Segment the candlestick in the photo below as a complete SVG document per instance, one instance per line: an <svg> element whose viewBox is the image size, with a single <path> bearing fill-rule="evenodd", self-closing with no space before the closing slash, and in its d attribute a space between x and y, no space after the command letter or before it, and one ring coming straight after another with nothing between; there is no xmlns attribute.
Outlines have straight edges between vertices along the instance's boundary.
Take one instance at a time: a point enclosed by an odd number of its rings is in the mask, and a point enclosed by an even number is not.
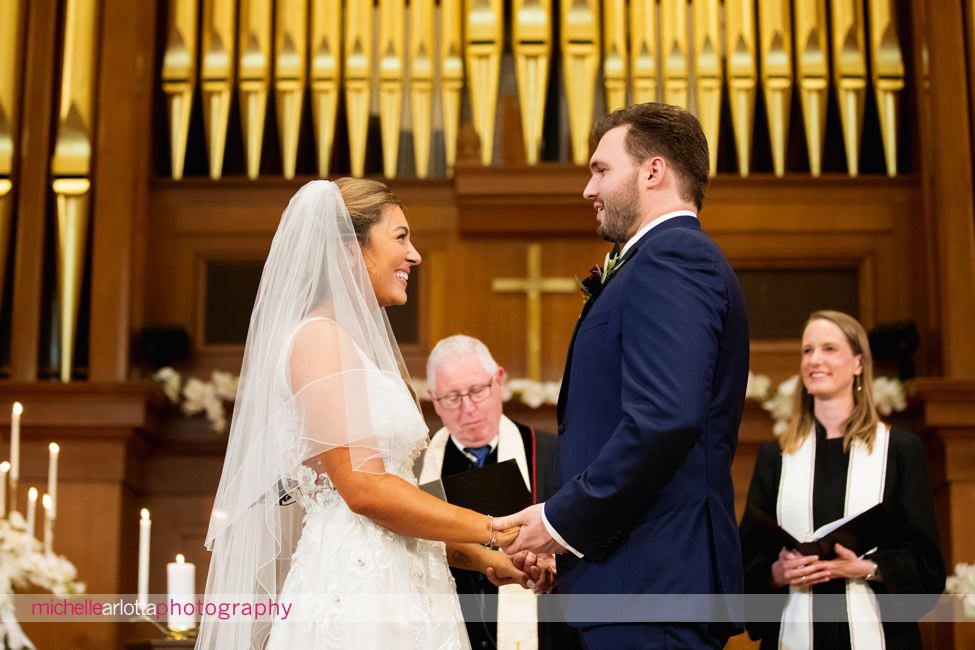
<svg viewBox="0 0 975 650"><path fill-rule="evenodd" d="M144 605L148 604L149 562L150 534L151 526L150 512L144 508L141 511L139 538L138 573L138 603Z"/></svg>
<svg viewBox="0 0 975 650"><path fill-rule="evenodd" d="M50 494L43 494L42 501L45 517L44 521L43 544L45 553L50 555L53 551L53 537L54 517L52 516L53 508L52 500Z"/></svg>
<svg viewBox="0 0 975 650"><path fill-rule="evenodd" d="M28 533L31 537L35 537L36 506L38 494L36 488L32 486L29 488L28 495L28 501L26 523Z"/></svg>
<svg viewBox="0 0 975 650"><path fill-rule="evenodd" d="M185 605L190 604L195 604L195 565L185 562L183 554L177 554L175 562L167 563L167 602L170 606L167 623L170 630L185 631L196 626L196 614L194 609L190 614L185 611Z"/></svg>
<svg viewBox="0 0 975 650"><path fill-rule="evenodd" d="M7 461L3 461L0 465L0 517L6 516L7 508L7 486L8 476L10 469L10 463Z"/></svg>
<svg viewBox="0 0 975 650"><path fill-rule="evenodd" d="M10 510L11 512L17 509L18 499L17 487L19 478L20 458L20 423L23 410L23 405L19 402L15 402L12 409L11 424L11 444L10 451L11 457L10 461L11 465L10 476Z"/></svg>
<svg viewBox="0 0 975 650"><path fill-rule="evenodd" d="M48 486L47 493L50 497L51 503L50 517L52 521L56 519L57 513L57 482L58 472L59 446L56 442L49 443L49 463Z"/></svg>

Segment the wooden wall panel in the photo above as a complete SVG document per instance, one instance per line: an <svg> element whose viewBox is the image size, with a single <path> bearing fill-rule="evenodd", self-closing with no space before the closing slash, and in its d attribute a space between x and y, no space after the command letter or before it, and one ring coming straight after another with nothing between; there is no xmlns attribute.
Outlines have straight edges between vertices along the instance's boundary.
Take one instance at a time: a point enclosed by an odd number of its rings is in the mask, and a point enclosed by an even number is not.
<svg viewBox="0 0 975 650"><path fill-rule="evenodd" d="M524 277L528 244L540 242L545 277L585 277L590 266L601 262L609 245L595 236L595 220L590 203L580 196L585 175L570 167L561 175L550 169L537 174L520 170L489 169L482 176L462 168L457 182L422 183L406 180L390 184L405 200L415 242L424 258L421 294L421 344L403 349L413 374L423 376L426 350L442 337L461 331L484 339L513 376L525 376L525 296L492 292L491 280L501 277ZM847 177L776 179L755 176L748 179L720 178L713 183L701 215L702 223L737 268L840 268L857 270L861 289L861 315L866 326L915 317L911 297L924 289L911 261L916 256L913 241L921 208L921 192L917 178L851 179ZM206 259L263 259L283 207L300 183L279 181L253 183L227 180L218 185L205 182L156 182L150 196L151 247L147 293L155 298L147 304L147 324L181 324L188 328L194 341L201 341L201 273ZM543 378L554 381L560 377L570 334L582 305L579 294L547 294L543 299ZM752 369L780 379L796 372L795 348L779 342L753 341ZM199 348L189 370L202 374L215 368L238 371L240 347ZM552 231L563 214L561 235ZM528 196L520 205L517 196Z"/></svg>

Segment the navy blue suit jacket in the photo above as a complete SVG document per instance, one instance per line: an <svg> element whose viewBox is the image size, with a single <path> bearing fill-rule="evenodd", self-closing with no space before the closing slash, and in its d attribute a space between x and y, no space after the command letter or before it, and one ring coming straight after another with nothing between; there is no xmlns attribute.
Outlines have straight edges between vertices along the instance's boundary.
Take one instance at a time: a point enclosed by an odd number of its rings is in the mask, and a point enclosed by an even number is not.
<svg viewBox="0 0 975 650"><path fill-rule="evenodd" d="M675 217L650 230L628 250L623 263L583 311L570 344L558 411L560 489L545 504L545 516L559 534L585 557L580 559L569 553L558 556L559 591L564 594L740 594L744 587L731 472L747 381L749 345L745 306L738 279L716 244L701 230L698 220L690 215Z"/></svg>

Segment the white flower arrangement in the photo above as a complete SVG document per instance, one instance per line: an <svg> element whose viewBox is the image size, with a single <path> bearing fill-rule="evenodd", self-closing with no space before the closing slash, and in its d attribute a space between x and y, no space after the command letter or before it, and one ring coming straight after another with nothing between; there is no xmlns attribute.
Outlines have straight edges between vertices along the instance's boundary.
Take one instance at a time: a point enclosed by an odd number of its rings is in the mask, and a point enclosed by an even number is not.
<svg viewBox="0 0 975 650"><path fill-rule="evenodd" d="M42 543L28 532L26 523L20 512L14 511L4 518L0 518L0 646L17 650L35 648L21 629L16 620L10 596L15 589L22 590L34 586L58 595L84 593L86 584L77 581L77 569L66 557L44 552Z"/></svg>
<svg viewBox="0 0 975 650"><path fill-rule="evenodd" d="M220 371L213 371L208 382L192 376L184 382L179 372L167 366L153 374L152 379L160 385L164 393L171 403L178 406L189 417L204 412L215 433L224 433L227 428L226 410L225 403L235 401L239 382L239 377L231 373Z"/></svg>
<svg viewBox="0 0 975 650"><path fill-rule="evenodd" d="M800 379L798 375L793 375L779 384L773 394L770 389L772 383L766 375L754 375L749 371L748 387L746 391L746 400L752 400L761 402L763 409L769 412L774 422L773 432L777 437L785 432L792 414L795 392L798 388ZM907 390L905 384L899 380L886 377L878 377L873 380L872 389L875 405L879 414L885 417L894 412L904 411L907 407Z"/></svg>
<svg viewBox="0 0 975 650"><path fill-rule="evenodd" d="M963 609L964 613L967 618L975 619L975 564L959 563L955 565L955 570L954 574L948 577L946 583L946 593L955 594L962 597Z"/></svg>

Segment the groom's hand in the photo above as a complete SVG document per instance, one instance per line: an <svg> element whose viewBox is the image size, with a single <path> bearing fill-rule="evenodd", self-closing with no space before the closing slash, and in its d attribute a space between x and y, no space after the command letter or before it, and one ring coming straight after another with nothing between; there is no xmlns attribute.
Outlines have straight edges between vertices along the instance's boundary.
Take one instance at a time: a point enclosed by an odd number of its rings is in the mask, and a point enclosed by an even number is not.
<svg viewBox="0 0 975 650"><path fill-rule="evenodd" d="M501 547L509 555L514 555L524 550L530 551L536 554L558 554L567 550L552 538L542 521L542 509L544 504L540 503L529 507L515 514L504 517L493 519L494 530L506 530L513 527L521 526L519 534L512 544Z"/></svg>

